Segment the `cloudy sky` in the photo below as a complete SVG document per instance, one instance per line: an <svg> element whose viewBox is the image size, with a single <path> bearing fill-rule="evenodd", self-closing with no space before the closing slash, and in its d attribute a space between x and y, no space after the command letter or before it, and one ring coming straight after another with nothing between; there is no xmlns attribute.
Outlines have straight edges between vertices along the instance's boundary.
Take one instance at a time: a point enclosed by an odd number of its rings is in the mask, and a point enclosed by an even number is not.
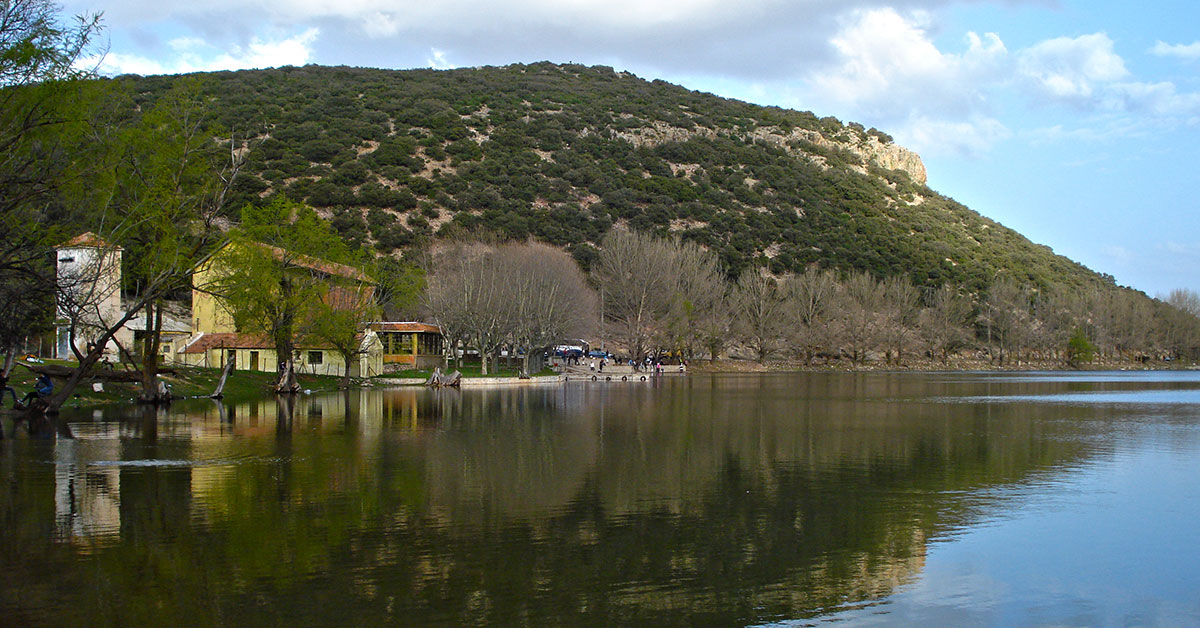
<svg viewBox="0 0 1200 628"><path fill-rule="evenodd" d="M452 68L545 60L605 65L728 97L810 111L882 129L923 156L933 188L1118 281L1156 296L1179 286L1200 290L1200 205L1194 192L1200 129L1200 7L1192 0L895 0L294 0L67 0L68 13L103 12L108 46L104 72L149 74L316 64L400 68Z"/></svg>

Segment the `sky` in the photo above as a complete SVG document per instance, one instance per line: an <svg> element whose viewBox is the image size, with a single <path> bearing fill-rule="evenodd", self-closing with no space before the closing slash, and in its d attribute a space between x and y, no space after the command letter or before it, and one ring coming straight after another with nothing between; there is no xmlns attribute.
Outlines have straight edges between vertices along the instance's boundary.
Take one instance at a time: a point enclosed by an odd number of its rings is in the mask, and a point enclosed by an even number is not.
<svg viewBox="0 0 1200 628"><path fill-rule="evenodd" d="M103 74L158 74L310 64L443 69L547 60L609 66L726 97L801 110L876 127L923 156L932 188L1119 282L1157 297L1179 287L1200 291L1200 208L1192 189L1200 143L1200 5L1192 0L823 0L229 0L65 0L66 14L102 13L107 51L100 64Z"/></svg>

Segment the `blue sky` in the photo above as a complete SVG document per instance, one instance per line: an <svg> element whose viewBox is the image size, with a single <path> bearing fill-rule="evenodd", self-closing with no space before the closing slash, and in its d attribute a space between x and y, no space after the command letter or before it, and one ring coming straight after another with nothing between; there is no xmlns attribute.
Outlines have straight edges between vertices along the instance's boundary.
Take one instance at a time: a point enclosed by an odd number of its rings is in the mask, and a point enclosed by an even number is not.
<svg viewBox="0 0 1200 628"><path fill-rule="evenodd" d="M212 0L179 4L171 0L123 0L106 5L70 0L63 6L68 13L103 12L109 44L102 68L107 73L149 74L317 63L392 68L449 68L545 60L605 65L728 97L810 111L876 127L923 155L931 187L1073 259L1154 296L1176 288L1200 289L1200 211L1192 187L1200 137L1200 20L1200 5L1176 0L1135 3L1106 0L916 0L548 0Z"/></svg>

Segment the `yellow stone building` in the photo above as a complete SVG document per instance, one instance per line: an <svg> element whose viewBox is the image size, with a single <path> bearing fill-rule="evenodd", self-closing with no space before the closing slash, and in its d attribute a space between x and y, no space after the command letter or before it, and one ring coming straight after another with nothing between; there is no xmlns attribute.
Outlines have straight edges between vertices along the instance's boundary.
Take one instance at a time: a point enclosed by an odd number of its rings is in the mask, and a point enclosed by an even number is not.
<svg viewBox="0 0 1200 628"><path fill-rule="evenodd" d="M229 309L213 288L226 276L225 267L235 246L248 246L230 242L219 248L197 265L193 272L192 319L192 337L177 355L182 363L196 366L221 367L230 359L234 360L235 369L275 372L279 362L273 342L265 335L244 333L237 329ZM368 302L374 298L374 280L352 267L290 252L263 244L248 245L258 246L296 272L318 276L327 287L326 296L349 305ZM328 344L301 337L296 339L294 362L297 373L329 375L342 375L346 366L341 354ZM351 376L370 377L383 373L383 348L377 333L369 328L362 330L360 350L350 366Z"/></svg>

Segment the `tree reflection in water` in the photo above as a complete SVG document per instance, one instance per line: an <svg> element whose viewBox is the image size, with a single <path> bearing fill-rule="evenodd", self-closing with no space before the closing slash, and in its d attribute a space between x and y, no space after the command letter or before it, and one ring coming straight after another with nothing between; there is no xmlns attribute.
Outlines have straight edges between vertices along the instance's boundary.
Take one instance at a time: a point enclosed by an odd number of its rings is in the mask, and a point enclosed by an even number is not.
<svg viewBox="0 0 1200 628"><path fill-rule="evenodd" d="M365 625L387 622L420 625L735 625L814 616L844 603L883 597L921 572L928 541L970 522L980 509L996 507L984 489L1007 486L1078 463L1093 451L1086 428L1104 415L1086 409L1088 421L1062 421L1086 410L1014 404L942 403L941 397L988 394L984 383L960 384L925 375L829 375L706 378L697 376L647 385L590 384L460 391L406 389L264 399L231 407L211 403L179 404L163 414L71 418L76 441L7 440L0 466L9 487L0 503L5 533L0 551L8 580L0 595L0 610L13 625Z"/></svg>

